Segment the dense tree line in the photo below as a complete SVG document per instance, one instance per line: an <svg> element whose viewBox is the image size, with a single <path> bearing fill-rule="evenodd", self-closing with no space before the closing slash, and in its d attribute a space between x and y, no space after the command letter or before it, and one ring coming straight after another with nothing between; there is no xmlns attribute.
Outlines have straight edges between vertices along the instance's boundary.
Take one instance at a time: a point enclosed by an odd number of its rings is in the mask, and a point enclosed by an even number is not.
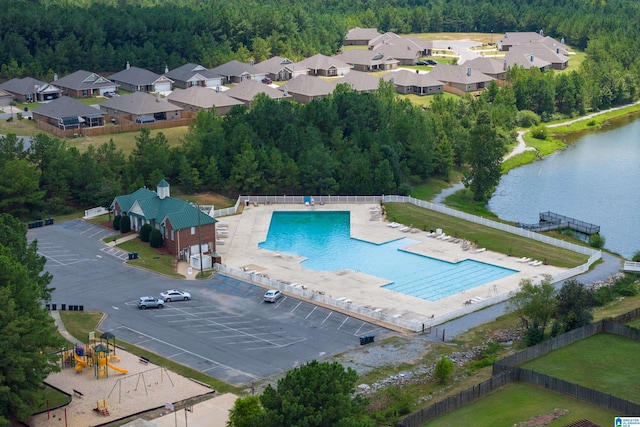
<svg viewBox="0 0 640 427"><path fill-rule="evenodd" d="M501 89L490 103L488 94L479 98L464 97L457 100L437 95L428 111L398 96L391 83L381 81L379 91L360 95L346 85L340 85L332 95L306 105L287 101L278 102L260 94L254 101L252 110L237 106L223 117L201 111L178 147L170 147L162 131L153 135L146 128L136 138L136 147L127 156L112 142L82 152L59 139L39 133L27 150L15 135L0 137L0 177L5 177L0 186L0 210L24 217L38 217L44 213L61 213L97 205L107 206L116 195L134 191L144 186L152 189L163 177L186 193L213 191L234 197L240 194L341 194L345 195L380 194L408 194L412 186L435 176L446 178L453 168L473 163L475 159L489 159L497 166L511 135L517 110L512 96L502 97ZM475 180L480 189L474 192L478 198L483 198L499 177L499 170ZM478 126L475 117L482 112L482 126ZM474 144L469 140L482 137L483 144Z"/></svg>
<svg viewBox="0 0 640 427"><path fill-rule="evenodd" d="M54 72L64 75L79 69L108 73L122 70L126 62L161 73L166 66L173 68L188 62L196 62L208 67L217 66L232 59L261 61L273 55L283 55L295 61L319 52L329 55L337 52L348 29L354 26L375 27L382 31L402 33L479 31L496 33L494 42L506 31L543 31L547 35L561 39L577 49L586 49L588 54L582 72L588 104L594 108L606 108L636 97L640 67L640 39L636 37L640 24L640 4L633 0L601 2L574 0L555 2L544 0L517 1L501 0L479 4L468 0L404 0L393 2L382 0L311 0L303 2L266 0L258 2L254 0L40 0L30 1L0 0L3 16L0 38L0 78L29 76L51 80Z"/></svg>
<svg viewBox="0 0 640 427"><path fill-rule="evenodd" d="M0 214L0 296L3 306L0 318L0 335L3 341L0 350L0 426L14 425L17 420L22 421L34 412L34 408L44 407L43 381L49 373L59 370L56 355L52 353L64 344L64 340L56 331L53 319L43 305L43 301L49 301L53 289L49 287L52 277L49 273L43 272L45 258L37 254L37 242L27 243L25 224L8 214Z"/></svg>

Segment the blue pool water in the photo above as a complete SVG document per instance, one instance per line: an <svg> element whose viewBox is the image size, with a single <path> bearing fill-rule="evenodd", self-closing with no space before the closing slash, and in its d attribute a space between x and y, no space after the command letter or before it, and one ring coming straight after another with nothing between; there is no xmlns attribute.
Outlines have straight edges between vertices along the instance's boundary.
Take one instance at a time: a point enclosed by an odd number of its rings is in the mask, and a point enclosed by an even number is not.
<svg viewBox="0 0 640 427"><path fill-rule="evenodd" d="M408 238L403 238L379 245L350 238L350 212L273 212L266 241L259 244L259 248L291 254L307 258L302 265L307 269L319 271L335 271L349 269L386 279L390 282L385 288L430 301L434 301L508 276L518 271L470 260L452 263L407 252L403 248L419 242Z"/></svg>

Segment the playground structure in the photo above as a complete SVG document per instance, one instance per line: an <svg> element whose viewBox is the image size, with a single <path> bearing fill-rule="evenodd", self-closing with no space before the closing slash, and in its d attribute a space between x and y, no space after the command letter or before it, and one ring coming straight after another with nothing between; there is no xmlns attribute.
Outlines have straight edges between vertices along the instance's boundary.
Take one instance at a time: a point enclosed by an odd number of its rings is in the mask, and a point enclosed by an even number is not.
<svg viewBox="0 0 640 427"><path fill-rule="evenodd" d="M121 358L116 355L115 335L108 333L103 333L99 339L95 339L95 333L92 332L89 337L89 344L83 345L78 345L69 349L65 348L62 352L61 363L63 368L72 365L77 373L83 372L84 368L89 367L93 367L95 377L98 379L103 378L107 378L109 374L109 368L121 374L127 374L128 370L115 365L111 362L119 362Z"/></svg>

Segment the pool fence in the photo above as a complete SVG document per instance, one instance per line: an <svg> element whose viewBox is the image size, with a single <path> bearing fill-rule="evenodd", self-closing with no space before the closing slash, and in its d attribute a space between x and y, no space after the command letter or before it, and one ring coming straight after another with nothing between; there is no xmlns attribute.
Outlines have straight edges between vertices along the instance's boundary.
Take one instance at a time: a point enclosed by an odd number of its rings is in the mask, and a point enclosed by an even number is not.
<svg viewBox="0 0 640 427"><path fill-rule="evenodd" d="M589 256L586 263L550 277L551 283L556 283L586 272L592 264L601 258L601 251L582 246L506 224L455 210L441 204L433 203L406 196L388 195L374 196L246 196L241 195L232 208L213 211L214 218L238 213L242 207L254 204L276 205L295 204L306 205L311 200L315 204L364 204L407 203L467 221L534 240ZM214 269L252 282L262 286L281 290L326 306L339 308L340 310L353 313L355 317L362 317L374 322L383 323L394 329L398 328L414 332L421 332L459 317L508 300L513 296L513 292L490 296L476 303L468 305L436 317L421 319L406 319L354 304L350 300L337 299L324 295L321 291L295 286L262 276L252 274L220 264L215 264ZM542 279L534 283L539 284Z"/></svg>

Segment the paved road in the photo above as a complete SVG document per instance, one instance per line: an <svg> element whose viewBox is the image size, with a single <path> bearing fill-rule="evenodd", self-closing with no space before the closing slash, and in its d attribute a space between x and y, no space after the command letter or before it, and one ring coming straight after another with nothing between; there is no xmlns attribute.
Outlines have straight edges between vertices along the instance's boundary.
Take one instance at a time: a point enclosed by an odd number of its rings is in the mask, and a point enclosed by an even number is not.
<svg viewBox="0 0 640 427"><path fill-rule="evenodd" d="M473 41L461 40L447 40L441 41L437 40L433 42L433 49L447 49L452 51L456 53L459 57L458 63L461 64L468 60L471 60L479 56L477 52L471 50L472 47L477 47L482 46L482 43Z"/></svg>
<svg viewBox="0 0 640 427"><path fill-rule="evenodd" d="M84 310L104 312L106 316L100 330L110 331L120 338L232 384L239 385L288 370L314 359L321 360L360 346L359 336L372 334L379 338L391 336L394 332L340 313L289 297L284 297L274 304L263 303L262 298L264 290L255 285L219 275L208 281L188 281L163 276L122 264L129 257L126 252L105 245L99 240L114 232L79 220L29 230L28 239L38 239L39 253L47 258L46 269L54 275L52 300L60 310L62 304L83 306ZM139 296L157 295L163 290L173 288L189 290L193 300L169 303L162 309L139 310L136 303Z"/></svg>

